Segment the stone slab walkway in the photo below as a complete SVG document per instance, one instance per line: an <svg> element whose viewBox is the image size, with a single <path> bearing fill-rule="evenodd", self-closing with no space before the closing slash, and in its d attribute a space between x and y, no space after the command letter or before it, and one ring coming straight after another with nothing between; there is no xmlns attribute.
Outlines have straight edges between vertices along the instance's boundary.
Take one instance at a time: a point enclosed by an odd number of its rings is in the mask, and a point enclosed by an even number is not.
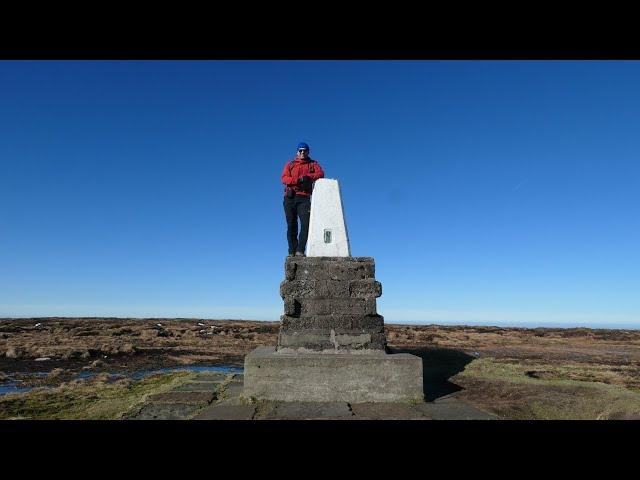
<svg viewBox="0 0 640 480"><path fill-rule="evenodd" d="M168 392L150 396L147 402L130 418L139 419L170 420L174 419L215 420L462 420L485 420L498 419L494 416L456 398L455 394L422 404L375 403L350 404L343 402L258 402L251 404L240 398L243 386L243 374L210 374L198 374L195 379Z"/></svg>

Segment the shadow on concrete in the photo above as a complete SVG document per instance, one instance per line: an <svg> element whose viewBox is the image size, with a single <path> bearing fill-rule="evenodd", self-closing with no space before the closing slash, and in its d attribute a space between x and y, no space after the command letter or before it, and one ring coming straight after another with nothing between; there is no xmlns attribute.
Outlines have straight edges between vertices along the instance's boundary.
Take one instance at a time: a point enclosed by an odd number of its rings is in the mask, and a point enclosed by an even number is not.
<svg viewBox="0 0 640 480"><path fill-rule="evenodd" d="M387 347L388 353L407 353L418 356L422 359L423 367L423 390L426 402L431 402L439 398L461 390L461 387L449 381L450 378L463 370L467 364L476 358L458 350L442 348L430 348L426 347L414 348L401 348Z"/></svg>

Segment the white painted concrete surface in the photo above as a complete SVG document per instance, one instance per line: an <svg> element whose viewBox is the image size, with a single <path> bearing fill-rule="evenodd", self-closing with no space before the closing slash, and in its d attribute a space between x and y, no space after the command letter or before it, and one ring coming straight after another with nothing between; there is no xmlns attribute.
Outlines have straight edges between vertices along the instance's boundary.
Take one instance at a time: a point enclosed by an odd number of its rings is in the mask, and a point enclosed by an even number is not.
<svg viewBox="0 0 640 480"><path fill-rule="evenodd" d="M339 184L337 180L323 178L315 181L312 195L309 231L306 254L310 257L320 257L324 256L335 257L346 257L351 256L350 248Z"/></svg>

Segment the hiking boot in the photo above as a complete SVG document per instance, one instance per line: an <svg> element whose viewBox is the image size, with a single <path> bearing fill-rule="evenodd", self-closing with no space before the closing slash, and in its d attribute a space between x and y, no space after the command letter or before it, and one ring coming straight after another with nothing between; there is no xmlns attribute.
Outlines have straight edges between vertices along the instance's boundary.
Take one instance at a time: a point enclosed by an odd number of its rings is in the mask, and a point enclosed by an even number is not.
<svg viewBox="0 0 640 480"><path fill-rule="evenodd" d="M303 252L297 252L296 251L295 256L299 256L303 257L306 256Z"/></svg>

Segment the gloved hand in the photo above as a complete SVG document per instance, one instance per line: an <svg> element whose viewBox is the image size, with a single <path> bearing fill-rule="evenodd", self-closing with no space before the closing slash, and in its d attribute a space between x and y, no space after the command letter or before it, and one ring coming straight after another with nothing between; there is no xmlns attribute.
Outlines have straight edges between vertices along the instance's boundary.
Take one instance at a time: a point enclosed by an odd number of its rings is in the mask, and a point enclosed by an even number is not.
<svg viewBox="0 0 640 480"><path fill-rule="evenodd" d="M311 188L311 178L307 176L303 176L298 179L298 184L301 189L305 191L309 191Z"/></svg>

